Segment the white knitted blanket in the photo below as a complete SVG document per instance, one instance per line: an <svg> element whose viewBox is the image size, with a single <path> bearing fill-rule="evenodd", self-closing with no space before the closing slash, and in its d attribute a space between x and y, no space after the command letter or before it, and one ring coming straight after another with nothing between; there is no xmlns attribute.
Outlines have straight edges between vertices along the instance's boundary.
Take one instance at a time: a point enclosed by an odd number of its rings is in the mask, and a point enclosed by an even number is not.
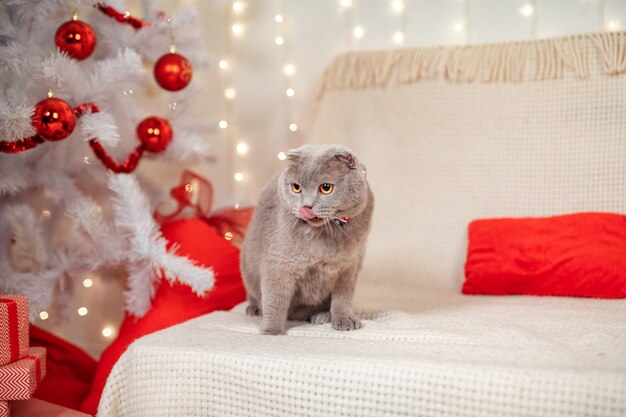
<svg viewBox="0 0 626 417"><path fill-rule="evenodd" d="M338 332L327 325L315 326L293 321L286 337L258 335L259 319L246 316L241 305L230 312L217 312L143 338L131 345L111 373L100 404L98 417L183 416L564 416L625 416L626 409L626 301L560 298L448 296L415 301L413 314L395 312L362 314L364 326L360 331Z"/></svg>

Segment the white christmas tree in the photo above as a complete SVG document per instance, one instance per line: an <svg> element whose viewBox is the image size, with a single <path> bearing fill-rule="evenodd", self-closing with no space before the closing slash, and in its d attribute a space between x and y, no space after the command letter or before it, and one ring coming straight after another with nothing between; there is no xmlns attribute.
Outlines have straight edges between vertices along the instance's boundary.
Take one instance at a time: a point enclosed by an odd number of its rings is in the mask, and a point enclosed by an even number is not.
<svg viewBox="0 0 626 417"><path fill-rule="evenodd" d="M122 1L107 2L59 0L8 0L0 4L0 185L0 292L27 295L30 300L32 317L45 308L61 311L71 293L72 282L86 271L123 267L127 272L126 309L139 317L149 309L155 289L155 280L161 276L187 283L199 295L213 286L213 272L173 253L175 248L166 249L167 244L152 216L153 207L144 191L149 186L133 172L135 163L151 157L192 162L213 157L206 135L212 124L186 118L185 107L192 103L195 94L194 83L189 81L193 70L208 65L209 57L203 45L195 12L187 8L172 16L152 9L152 3L145 1L142 20L129 16ZM157 120L143 126L144 142L138 138L137 127L148 116L158 116ZM160 108L154 94L170 96L168 104ZM165 64L153 76L153 69L162 56ZM69 136L59 139L70 131L72 117L76 125Z"/></svg>

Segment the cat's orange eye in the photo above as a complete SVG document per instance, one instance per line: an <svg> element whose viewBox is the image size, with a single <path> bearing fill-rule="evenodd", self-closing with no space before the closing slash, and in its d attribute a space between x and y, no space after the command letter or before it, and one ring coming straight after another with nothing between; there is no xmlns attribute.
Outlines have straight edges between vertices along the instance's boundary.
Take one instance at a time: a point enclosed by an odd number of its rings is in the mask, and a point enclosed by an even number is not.
<svg viewBox="0 0 626 417"><path fill-rule="evenodd" d="M295 183L291 183L291 187L294 192L296 193L300 193L302 190L301 186L299 184Z"/></svg>
<svg viewBox="0 0 626 417"><path fill-rule="evenodd" d="M320 185L319 189L322 194L329 194L333 191L334 187L334 185L332 184L325 183Z"/></svg>

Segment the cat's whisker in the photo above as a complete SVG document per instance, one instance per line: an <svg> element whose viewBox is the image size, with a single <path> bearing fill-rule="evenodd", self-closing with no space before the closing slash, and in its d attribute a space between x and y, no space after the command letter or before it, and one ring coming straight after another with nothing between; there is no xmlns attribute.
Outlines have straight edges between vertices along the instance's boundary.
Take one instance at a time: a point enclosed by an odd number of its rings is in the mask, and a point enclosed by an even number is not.
<svg viewBox="0 0 626 417"><path fill-rule="evenodd" d="M286 228L287 230L292 231L297 223L299 219L295 216L289 216L285 222L280 225L277 231L279 233L283 232Z"/></svg>

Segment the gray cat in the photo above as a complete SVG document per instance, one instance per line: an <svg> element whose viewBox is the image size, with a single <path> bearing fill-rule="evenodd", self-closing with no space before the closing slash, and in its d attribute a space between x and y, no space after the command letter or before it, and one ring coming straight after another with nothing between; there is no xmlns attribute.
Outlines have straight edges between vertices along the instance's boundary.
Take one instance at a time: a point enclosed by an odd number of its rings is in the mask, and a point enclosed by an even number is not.
<svg viewBox="0 0 626 417"><path fill-rule="evenodd" d="M361 268L374 205L374 198L366 178L365 168L348 148L337 145L306 145L287 153L289 165L280 175L274 178L262 193L242 246L241 269L248 296L247 314L262 316L261 333L276 335L285 333L286 320L307 320L315 324L332 323L333 328L339 330L353 330L362 327L359 318L353 313L351 304L358 274Z"/></svg>

